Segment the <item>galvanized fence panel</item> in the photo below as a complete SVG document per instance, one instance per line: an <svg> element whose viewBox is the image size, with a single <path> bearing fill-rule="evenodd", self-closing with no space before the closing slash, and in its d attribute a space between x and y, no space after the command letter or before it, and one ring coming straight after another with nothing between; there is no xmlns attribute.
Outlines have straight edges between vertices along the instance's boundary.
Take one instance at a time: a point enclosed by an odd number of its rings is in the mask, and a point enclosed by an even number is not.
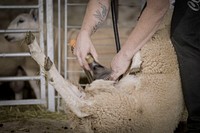
<svg viewBox="0 0 200 133"><path fill-rule="evenodd" d="M53 0L47 0L46 3L46 15L47 21L46 19L47 27L47 55L53 62L54 60L54 42L53 35L54 37L53 28ZM53 87L51 86L53 85L48 84L48 107L50 111L55 111L55 91Z"/></svg>
<svg viewBox="0 0 200 133"><path fill-rule="evenodd" d="M0 101L0 105L2 106L2 105L6 106L7 105L21 105L40 104L45 104L47 103L46 96L46 82L41 68L40 70L40 74L37 76L25 76L17 77L13 76L5 77L0 77L0 82L3 81L11 81L24 80L22 81L31 80L36 80L40 81L40 91L41 95L39 96L42 98L38 99L19 100L6 100ZM38 0L37 5L2 5L1 4L0 9L10 9L14 10L25 9L37 9L39 14L39 29L31 29L23 30L25 29L17 30L12 30L0 29L0 33L2 34L9 33L25 33L29 31L36 33L40 32L40 40L39 42L42 49L44 50L44 32L43 28L44 24L44 14L43 7L44 3L43 0ZM29 57L30 59L30 53L23 52L21 53L11 53L7 52L9 53L0 53L0 58L4 58L21 57ZM49 110L51 110L50 108Z"/></svg>
<svg viewBox="0 0 200 133"><path fill-rule="evenodd" d="M53 60L57 60L58 64L57 65L58 71L62 74L65 79L68 79L71 74L77 74L84 75L83 70L70 70L69 65L70 61L76 61L76 56L68 56L70 51L69 49L68 42L69 31L72 29L80 29L84 13L78 14L74 14L74 18L75 17L79 18L79 24L69 23L69 16L70 12L74 12L72 8L76 8L76 9L80 8L85 10L87 5L88 0L45 0L46 3L42 0L38 0L38 5L0 5L0 9L10 8L8 9L39 9L39 19L40 29L29 29L33 32L40 32L40 46L44 49L46 48L44 45L44 34L48 35L46 39L47 43L47 55ZM44 76L42 70L40 70L40 76L12 77L0 77L0 81L26 80L40 80L41 92L41 99L29 100L22 100L0 101L0 105L11 105L32 104L47 104L50 111L53 111L62 109L62 104L61 97L57 93L52 86L48 85L48 89L46 89L46 84ZM19 57L25 57L30 56L30 53L0 53L0 58ZM26 32L30 30L10 30L0 29L0 33L17 33ZM122 1L118 6L124 7L128 7L133 6L127 2ZM97 47L115 47L114 40L112 46L109 44L98 45ZM44 14L46 13L46 23L47 33L44 33ZM112 57L103 56L98 58L101 60L108 60L110 61ZM55 56L56 51L55 53L54 49L56 45L59 54ZM112 24L108 23L108 24L103 27L112 28ZM46 4L46 11L45 12L42 4ZM131 25L125 25L125 27L132 28L134 27ZM64 58L65 56L64 63L61 59L64 54ZM54 25L57 29L54 34L54 29ZM55 41L55 33L58 36ZM83 87L86 85L79 82ZM46 94L48 94L48 99L46 98ZM120 28L124 26L119 25ZM114 39L114 36L110 39ZM112 51L115 52L117 51Z"/></svg>

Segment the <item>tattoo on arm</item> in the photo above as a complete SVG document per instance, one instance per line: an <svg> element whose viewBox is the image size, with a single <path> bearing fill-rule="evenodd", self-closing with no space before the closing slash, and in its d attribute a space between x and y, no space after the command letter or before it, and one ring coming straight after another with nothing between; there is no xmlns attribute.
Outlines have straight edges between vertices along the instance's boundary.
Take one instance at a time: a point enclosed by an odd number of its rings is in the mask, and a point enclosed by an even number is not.
<svg viewBox="0 0 200 133"><path fill-rule="evenodd" d="M93 25L92 33L95 33L96 31L101 25L105 19L107 14L108 10L106 6L99 2L99 3L101 6L101 10L97 9L99 10L96 10L95 14L93 14L96 19L97 17L97 23L96 23L94 27Z"/></svg>

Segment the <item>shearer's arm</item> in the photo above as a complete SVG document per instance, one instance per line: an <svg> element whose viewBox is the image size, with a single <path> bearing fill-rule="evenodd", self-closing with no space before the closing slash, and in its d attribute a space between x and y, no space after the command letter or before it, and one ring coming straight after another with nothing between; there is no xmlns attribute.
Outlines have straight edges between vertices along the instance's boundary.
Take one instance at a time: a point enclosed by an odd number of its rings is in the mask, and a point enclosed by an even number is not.
<svg viewBox="0 0 200 133"><path fill-rule="evenodd" d="M110 0L90 0L87 6L86 12L84 18L81 28L81 29L77 37L77 40L76 45L74 51L74 53L77 57L80 65L85 68L89 70L89 67L85 59L86 55L89 53L91 53L95 59L96 61L98 56L96 51L93 45L90 37L103 23L106 19L107 15L109 11L110 5Z"/></svg>
<svg viewBox="0 0 200 133"><path fill-rule="evenodd" d="M141 49L145 44L153 35L156 31L160 24L163 18L169 7L169 0L147 0L147 5L140 17L135 27L132 31L128 38L123 45L122 49L119 52L113 59L111 65L113 72L111 75L111 79L115 80L126 71L133 57L139 49Z"/></svg>

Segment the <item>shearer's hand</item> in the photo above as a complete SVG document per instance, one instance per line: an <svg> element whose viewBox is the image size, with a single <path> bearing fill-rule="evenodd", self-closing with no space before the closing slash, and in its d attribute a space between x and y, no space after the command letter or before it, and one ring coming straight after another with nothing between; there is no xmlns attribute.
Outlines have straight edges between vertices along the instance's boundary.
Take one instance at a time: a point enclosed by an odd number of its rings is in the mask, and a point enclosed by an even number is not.
<svg viewBox="0 0 200 133"><path fill-rule="evenodd" d="M77 56L78 60L78 61L81 66L82 67L88 70L90 70L90 69L86 60L87 59L85 59L88 53L91 53L95 60L98 61L97 57L98 59L98 57L97 53L93 45L89 35L87 33L81 32L80 32L77 38L75 47L74 48L74 54Z"/></svg>
<svg viewBox="0 0 200 133"><path fill-rule="evenodd" d="M111 63L111 66L112 72L110 76L110 80L117 80L120 76L126 72L131 62L131 59L128 58L125 52L121 51L119 51L119 53L115 55Z"/></svg>

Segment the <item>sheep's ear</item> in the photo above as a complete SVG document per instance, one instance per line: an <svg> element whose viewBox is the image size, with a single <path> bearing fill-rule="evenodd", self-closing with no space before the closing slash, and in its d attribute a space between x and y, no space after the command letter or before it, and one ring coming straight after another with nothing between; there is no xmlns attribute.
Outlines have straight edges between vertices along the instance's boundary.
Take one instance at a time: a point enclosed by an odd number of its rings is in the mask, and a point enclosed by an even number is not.
<svg viewBox="0 0 200 133"><path fill-rule="evenodd" d="M26 76L27 75L23 67L19 66L18 65L16 75L19 76Z"/></svg>
<svg viewBox="0 0 200 133"><path fill-rule="evenodd" d="M29 13L36 22L38 19L38 10L36 9L31 9Z"/></svg>

